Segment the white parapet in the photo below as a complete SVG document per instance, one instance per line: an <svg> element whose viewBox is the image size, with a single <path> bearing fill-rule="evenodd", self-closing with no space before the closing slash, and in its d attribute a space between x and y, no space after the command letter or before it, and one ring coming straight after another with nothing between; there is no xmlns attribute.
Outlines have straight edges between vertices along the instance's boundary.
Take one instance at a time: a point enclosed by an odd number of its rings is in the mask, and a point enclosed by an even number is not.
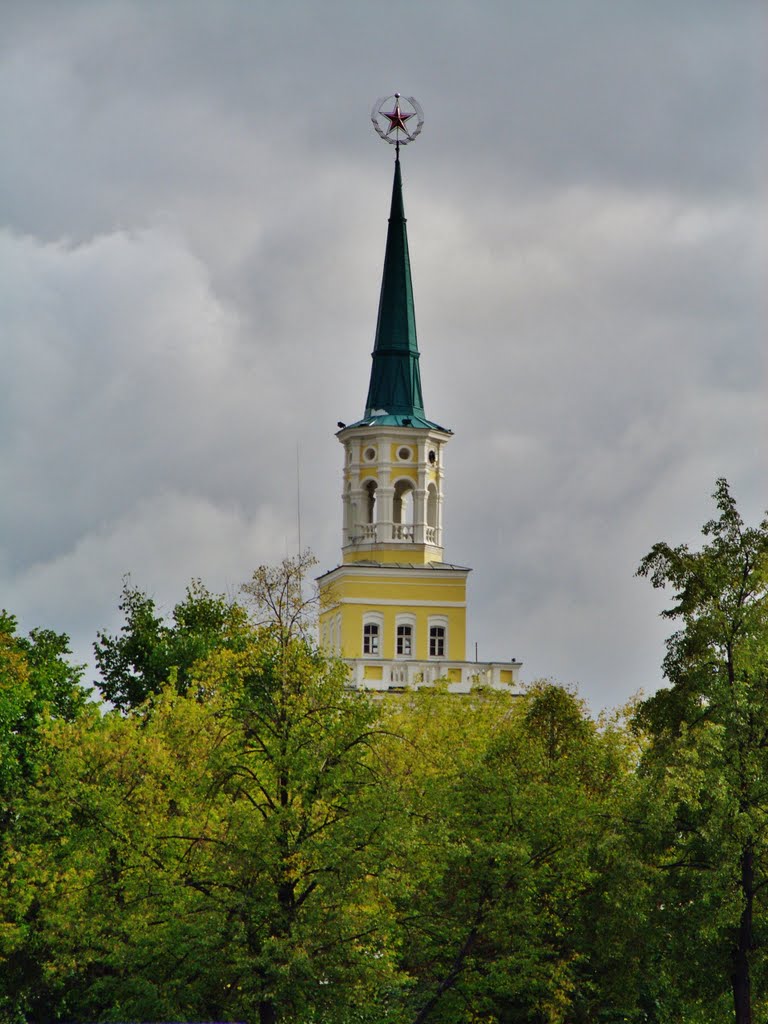
<svg viewBox="0 0 768 1024"><path fill-rule="evenodd" d="M447 690L454 693L468 693L477 688L488 688L516 693L520 692L518 677L522 662L475 662L432 659L425 661L406 659L391 659L365 658L344 659L350 669L350 688L380 692L397 691L434 685L439 681L445 681Z"/></svg>

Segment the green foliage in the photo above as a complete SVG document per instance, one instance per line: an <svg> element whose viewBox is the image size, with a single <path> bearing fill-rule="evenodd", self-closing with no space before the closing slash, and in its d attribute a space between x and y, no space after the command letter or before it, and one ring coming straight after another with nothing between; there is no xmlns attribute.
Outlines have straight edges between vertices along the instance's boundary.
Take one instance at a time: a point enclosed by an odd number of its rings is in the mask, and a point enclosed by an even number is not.
<svg viewBox="0 0 768 1024"><path fill-rule="evenodd" d="M193 666L218 647L238 649L248 632L246 613L240 605L222 595L213 594L198 580L193 580L187 588L185 599L174 607L171 622L166 622L158 612L154 600L125 580L119 607L126 620L117 637L100 631L94 645L95 659L101 675L100 690L107 701L122 711L139 706L152 694L157 693L170 681L181 694L188 692Z"/></svg>
<svg viewBox="0 0 768 1024"><path fill-rule="evenodd" d="M724 482L718 484L719 517L706 525L702 551L656 544L639 571L676 594L668 616L679 621L664 663L671 686L627 712L595 721L573 691L547 682L533 684L522 697L486 690L461 698L436 685L374 703L347 688L347 668L318 649L310 634L314 598L306 592L310 556L259 569L243 589L244 607L194 582L166 621L148 596L126 584L120 605L126 620L119 636L100 635L95 647L113 710L102 714L79 687L80 670L67 665L67 639L41 629L21 638L11 616L0 615L0 793L3 825L0 867L0 1019L12 1022L226 1019L278 1024L718 1024L750 1004L765 1017L768 847L768 655L766 571L768 527L745 529Z"/></svg>
<svg viewBox="0 0 768 1024"><path fill-rule="evenodd" d="M87 711L88 694L80 685L82 668L68 663L69 641L66 636L42 629L34 630L26 637L17 634L16 618L3 611L0 615L0 966L0 1019L24 1021L28 1005L23 993L35 992L40 979L39 960L36 951L38 940L35 930L37 910L33 887L28 884L29 866L24 859L26 844L24 818L28 799L49 770L47 730L54 721L70 727Z"/></svg>
<svg viewBox="0 0 768 1024"><path fill-rule="evenodd" d="M661 691L642 706L638 721L658 738L675 738L684 723L713 722L730 723L735 712L744 722L757 708L751 708L753 692L768 670L768 608L766 597L768 562L768 521L764 520L758 528L745 528L725 480L720 479L714 495L721 516L706 523L701 532L711 540L699 552L691 552L686 545L675 547L659 542L643 560L637 574L650 577L653 587L674 589L674 604L661 614L666 618L682 620L682 627L668 639L663 669L673 688Z"/></svg>
<svg viewBox="0 0 768 1024"><path fill-rule="evenodd" d="M404 969L410 981L405 1002L408 1021L462 1022L598 1020L596 1013L624 1006L628 967L607 971L608 957L590 964L592 935L586 907L607 910L619 884L605 834L619 830L623 791L633 746L618 739L616 728L598 728L571 692L544 682L533 686L522 699L492 693L470 700L439 692L419 693L391 712L386 722L391 736L381 755L389 758L405 809L401 832L392 838L387 891L398 920Z"/></svg>
<svg viewBox="0 0 768 1024"><path fill-rule="evenodd" d="M681 628L668 639L664 670L671 684L639 707L636 722L651 738L642 765L648 788L645 810L648 851L659 867L658 931L678 953L670 985L704 1007L725 1006L730 989L737 1024L751 1022L753 1009L766 1012L766 883L768 879L768 532L768 519L755 528L745 527L725 480L719 480L714 496L720 514L702 528L707 541L699 551L658 543L640 564L639 575L649 576L654 587L672 587L675 601L663 615L681 622ZM758 1005L751 1009L754 988Z"/></svg>
<svg viewBox="0 0 768 1024"><path fill-rule="evenodd" d="M27 795L17 830L18 845L5 862L6 908L14 907L5 942L9 955L24 956L35 969L17 980L17 1005L26 1020L117 1019L365 1020L361 1007L377 1004L376 1020L386 1020L377 994L395 987L394 958L389 950L387 913L375 895L387 810L380 778L371 760L378 711L363 696L346 692L346 670L298 632L240 623L236 644L221 643L189 670L185 695L172 684L127 714L90 715L49 729L47 773Z"/></svg>
<svg viewBox="0 0 768 1024"><path fill-rule="evenodd" d="M346 669L341 663L328 659L305 637L286 638L268 627L242 652L220 652L200 667L199 683L204 690L223 694L222 721L233 743L221 746L212 770L227 808L227 833L234 841L218 844L217 863L229 862L227 877L228 894L240 886L236 912L242 931L240 958L249 983L242 985L241 1011L269 1021L279 1005L286 1019L300 1019L324 1006L354 1005L380 974L388 974L386 961L375 965L381 942L377 935L378 907L369 899L369 873L379 865L378 842L384 824L376 777L368 760L375 734L375 710L363 695L345 693Z"/></svg>
<svg viewBox="0 0 768 1024"><path fill-rule="evenodd" d="M45 629L34 629L27 638L16 634L16 618L0 610L0 826L7 826L14 797L19 787L34 780L38 767L40 729L49 717L73 721L87 703L87 693L80 685L83 667L70 665L65 658L70 653L68 637Z"/></svg>
<svg viewBox="0 0 768 1024"><path fill-rule="evenodd" d="M346 689L346 668L320 652L294 617L241 626L237 645L218 645L190 668L186 695L172 683L128 713L90 711L51 722L43 729L45 770L22 795L0 875L0 958L8 980L3 1008L8 1020L234 1019L299 1024L451 1024L462 1021L591 1021L623 1004L616 993L632 973L594 955L591 911L616 916L616 859L604 837L615 829L634 748L626 731L593 722L573 694L548 684L537 685L522 699L486 691L467 701L434 688L378 705ZM257 573L256 582L268 589L283 577Z"/></svg>

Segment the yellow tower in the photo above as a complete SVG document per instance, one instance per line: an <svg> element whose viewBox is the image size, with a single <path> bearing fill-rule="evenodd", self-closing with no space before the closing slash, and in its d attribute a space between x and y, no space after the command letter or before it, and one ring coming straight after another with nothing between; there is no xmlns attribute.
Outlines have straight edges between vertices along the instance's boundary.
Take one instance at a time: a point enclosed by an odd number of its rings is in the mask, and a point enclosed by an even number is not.
<svg viewBox="0 0 768 1024"><path fill-rule="evenodd" d="M340 422L337 437L344 447L342 564L318 579L321 603L320 638L322 645L349 662L353 686L378 690L392 690L447 679L451 689L465 693L478 684L511 689L516 683L520 662L484 663L466 661L466 586L470 569L443 561L443 451L453 432L425 418L421 386L410 266L398 152L395 170L370 384L363 418L348 426Z"/></svg>

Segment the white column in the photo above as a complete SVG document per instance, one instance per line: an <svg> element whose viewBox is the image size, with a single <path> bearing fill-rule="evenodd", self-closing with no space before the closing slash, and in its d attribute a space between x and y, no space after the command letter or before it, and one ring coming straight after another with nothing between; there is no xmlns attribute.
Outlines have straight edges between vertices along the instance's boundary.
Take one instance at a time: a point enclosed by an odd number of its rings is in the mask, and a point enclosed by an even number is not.
<svg viewBox="0 0 768 1024"><path fill-rule="evenodd" d="M422 544L426 543L426 514L427 506L426 499L427 493L426 488L419 487L413 491L414 501L414 542L418 544Z"/></svg>
<svg viewBox="0 0 768 1024"><path fill-rule="evenodd" d="M437 509L436 520L437 524L436 529L436 543L438 547L443 548L443 498L442 491L438 488L437 503Z"/></svg>
<svg viewBox="0 0 768 1024"><path fill-rule="evenodd" d="M379 485L377 492L377 541L391 541L393 538L393 506L394 488L390 486L383 486Z"/></svg>

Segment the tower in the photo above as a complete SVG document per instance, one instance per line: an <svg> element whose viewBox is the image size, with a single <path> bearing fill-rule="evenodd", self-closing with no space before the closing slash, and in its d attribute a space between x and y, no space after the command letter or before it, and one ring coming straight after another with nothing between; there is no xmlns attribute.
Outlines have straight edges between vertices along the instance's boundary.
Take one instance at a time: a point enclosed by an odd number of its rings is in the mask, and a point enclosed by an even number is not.
<svg viewBox="0 0 768 1024"><path fill-rule="evenodd" d="M396 156L381 289L369 387L363 418L349 425L340 423L336 436L344 448L342 504L342 564L319 578L321 644L349 662L353 686L382 691L432 683L439 678L447 678L450 690L467 691L478 684L507 688L515 685L520 662L482 663L466 661L466 587L470 569L444 561L443 514L444 450L453 432L426 418L422 392L410 265L398 144ZM394 125L413 115L402 112L398 93L392 113L383 114Z"/></svg>

